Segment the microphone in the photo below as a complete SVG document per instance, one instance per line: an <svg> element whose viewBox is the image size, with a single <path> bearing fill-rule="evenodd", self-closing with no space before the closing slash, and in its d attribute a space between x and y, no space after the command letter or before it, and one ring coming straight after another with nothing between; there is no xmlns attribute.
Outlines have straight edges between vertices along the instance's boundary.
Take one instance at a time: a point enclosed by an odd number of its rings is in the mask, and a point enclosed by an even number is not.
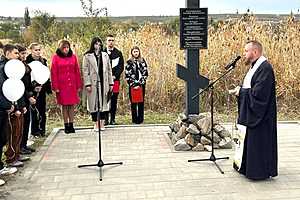
<svg viewBox="0 0 300 200"><path fill-rule="evenodd" d="M227 65L225 67L226 70L230 68L231 67L233 67L234 68L237 62L237 61L241 59L241 56L237 56L234 61L233 61Z"/></svg>

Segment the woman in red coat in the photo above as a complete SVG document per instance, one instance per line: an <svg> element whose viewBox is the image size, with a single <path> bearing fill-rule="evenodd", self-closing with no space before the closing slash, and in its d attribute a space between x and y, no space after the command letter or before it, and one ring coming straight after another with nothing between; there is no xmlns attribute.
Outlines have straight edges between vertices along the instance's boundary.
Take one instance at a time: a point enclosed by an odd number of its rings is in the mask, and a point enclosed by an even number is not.
<svg viewBox="0 0 300 200"><path fill-rule="evenodd" d="M74 114L74 109L75 105L79 103L80 101L78 94L82 87L82 83L80 73L80 69L77 58L70 48L70 44L68 40L63 40L59 42L59 47L56 51L56 54L52 58L51 74L52 88L56 93L57 103L62 105L62 113L64 121L65 129L65 133L75 133L75 130L73 126Z"/></svg>

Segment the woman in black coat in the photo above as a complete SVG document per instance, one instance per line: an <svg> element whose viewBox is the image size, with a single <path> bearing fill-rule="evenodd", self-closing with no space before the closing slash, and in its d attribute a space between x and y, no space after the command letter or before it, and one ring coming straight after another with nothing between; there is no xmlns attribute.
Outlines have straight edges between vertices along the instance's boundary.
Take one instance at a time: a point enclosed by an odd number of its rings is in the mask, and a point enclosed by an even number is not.
<svg viewBox="0 0 300 200"><path fill-rule="evenodd" d="M127 82L129 86L129 95L131 104L132 120L133 123L138 124L142 123L144 120L144 104L145 90L146 82L148 75L147 63L143 57L141 57L141 53L139 47L135 46L131 49L131 57L127 62L125 69L125 77Z"/></svg>

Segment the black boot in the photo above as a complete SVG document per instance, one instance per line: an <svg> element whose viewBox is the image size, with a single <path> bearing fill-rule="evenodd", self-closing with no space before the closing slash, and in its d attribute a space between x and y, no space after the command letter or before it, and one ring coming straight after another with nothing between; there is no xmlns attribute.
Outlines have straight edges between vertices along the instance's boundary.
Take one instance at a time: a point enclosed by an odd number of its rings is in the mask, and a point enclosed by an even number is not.
<svg viewBox="0 0 300 200"><path fill-rule="evenodd" d="M75 133L75 130L73 126L73 122L71 123L69 123L69 127L70 133Z"/></svg>
<svg viewBox="0 0 300 200"><path fill-rule="evenodd" d="M67 135L68 134L70 133L70 128L69 123L64 123L64 131Z"/></svg>

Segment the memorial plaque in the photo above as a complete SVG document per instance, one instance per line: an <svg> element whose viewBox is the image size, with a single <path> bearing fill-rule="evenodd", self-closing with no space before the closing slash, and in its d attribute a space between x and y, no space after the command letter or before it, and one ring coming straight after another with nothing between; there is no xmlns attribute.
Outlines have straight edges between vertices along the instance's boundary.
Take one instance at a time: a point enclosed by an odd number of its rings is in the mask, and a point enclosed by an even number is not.
<svg viewBox="0 0 300 200"><path fill-rule="evenodd" d="M180 8L180 49L207 49L208 27L208 9L206 8Z"/></svg>

